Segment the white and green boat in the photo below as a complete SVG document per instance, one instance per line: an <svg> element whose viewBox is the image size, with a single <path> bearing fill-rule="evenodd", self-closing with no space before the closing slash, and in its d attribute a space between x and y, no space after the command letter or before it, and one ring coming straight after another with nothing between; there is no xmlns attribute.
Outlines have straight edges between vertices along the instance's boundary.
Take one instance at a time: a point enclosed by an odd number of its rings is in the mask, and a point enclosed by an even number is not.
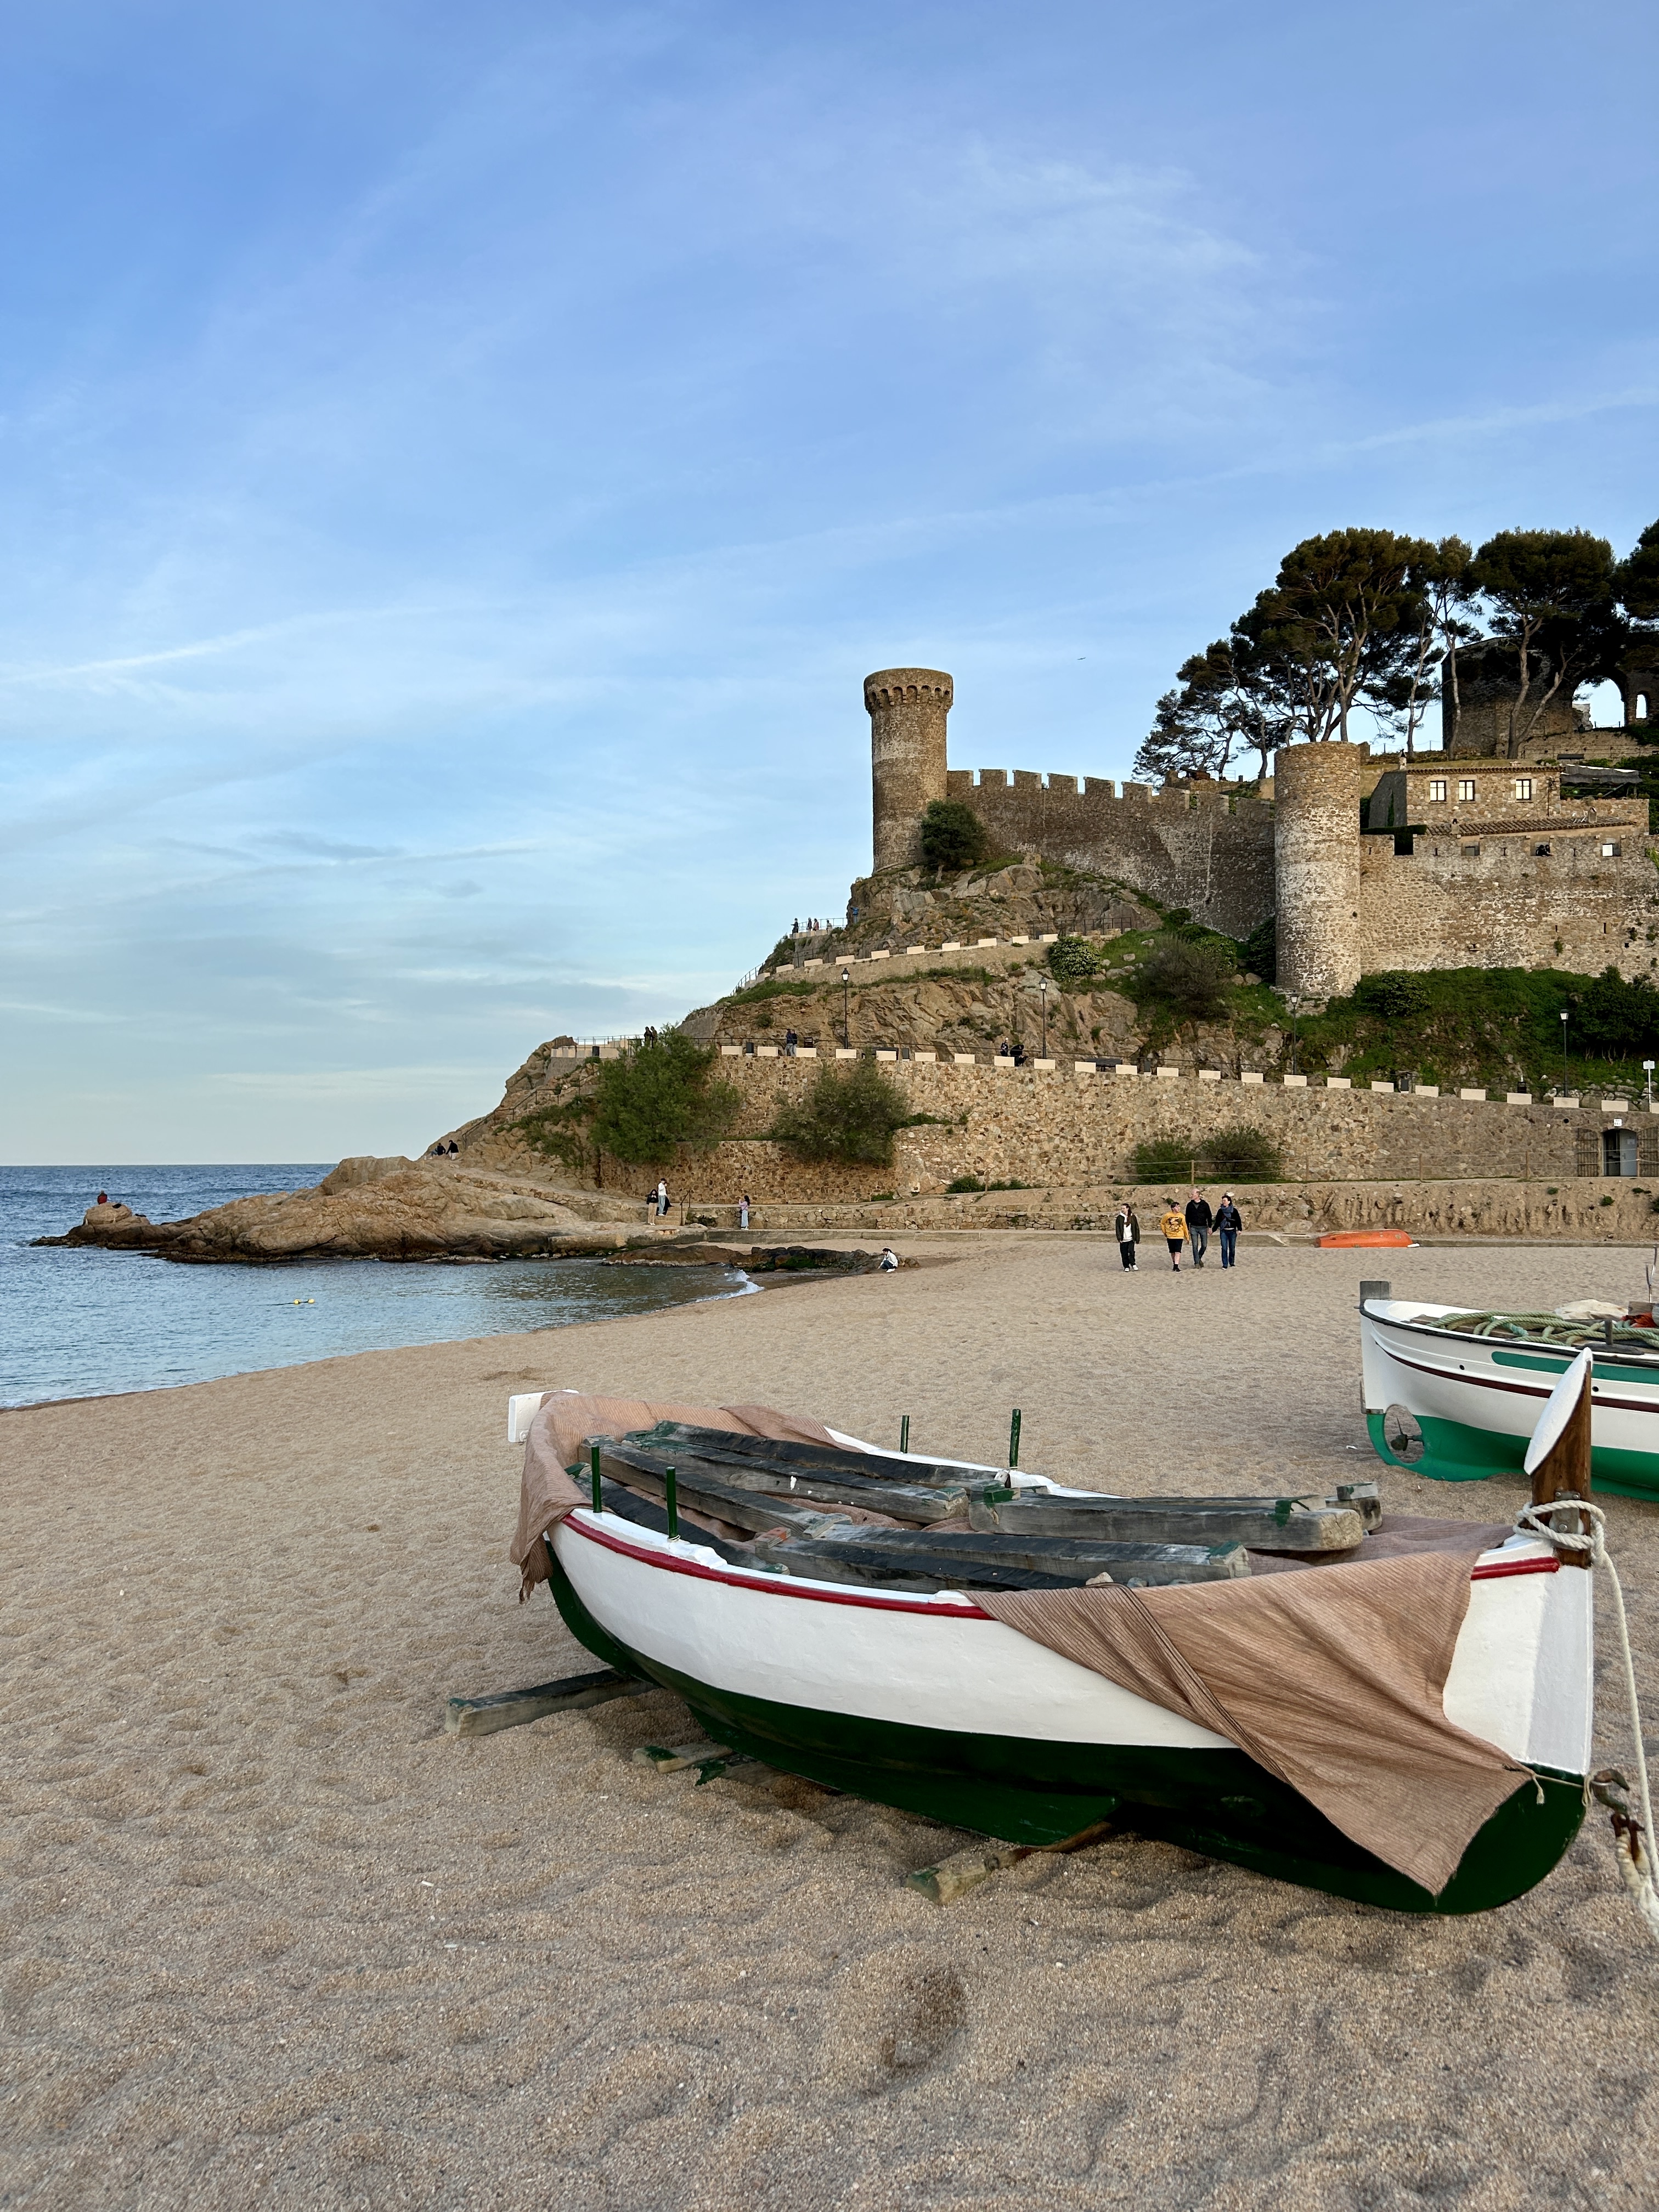
<svg viewBox="0 0 1659 2212"><path fill-rule="evenodd" d="M1004 1625L963 1589L884 1589L744 1558L739 1545L672 1533L605 1504L568 1510L544 1538L552 1593L572 1633L607 1666L678 1692L713 1741L830 1787L1009 1841L1054 1844L1108 1821L1316 1889L1415 1913L1466 1914L1504 1904L1536 1885L1560 1859L1581 1825L1591 1746L1592 1577L1563 1569L1549 1544L1521 1535L1480 1555L1443 1698L1445 1717L1526 1765L1528 1773L1475 1835L1448 1885L1435 1895L1360 1846L1231 1741ZM970 1469L1022 1495L1037 1486L1057 1504L1106 1499L1003 1470ZM877 1452L864 1462L899 1479L906 1463ZM1222 1570L1216 1596L1250 1587Z"/></svg>
<svg viewBox="0 0 1659 2212"><path fill-rule="evenodd" d="M1500 1471L1518 1474L1540 1410L1559 1379L1588 1343L1593 1350L1591 1484L1596 1492L1659 1500L1659 1329L1626 1320L1489 1312L1372 1294L1361 1297L1360 1316L1364 1413L1372 1446L1383 1461L1437 1480L1478 1481Z"/></svg>

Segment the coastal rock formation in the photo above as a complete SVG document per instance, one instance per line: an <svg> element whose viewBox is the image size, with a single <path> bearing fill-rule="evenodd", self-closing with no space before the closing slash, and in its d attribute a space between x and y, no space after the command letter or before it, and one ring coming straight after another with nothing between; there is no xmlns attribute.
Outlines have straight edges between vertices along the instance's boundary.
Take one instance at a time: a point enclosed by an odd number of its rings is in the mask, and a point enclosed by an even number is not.
<svg viewBox="0 0 1659 2212"><path fill-rule="evenodd" d="M153 1223L124 1206L93 1206L67 1235L38 1240L44 1244L86 1245L153 1253L181 1261L282 1260L328 1256L417 1259L440 1256L489 1258L552 1253L571 1255L610 1253L635 1239L650 1242L637 1205L626 1202L627 1221L602 1218L619 1211L616 1202L595 1204L595 1194L558 1192L535 1182L450 1162L365 1158L347 1158L315 1188L251 1196L174 1223Z"/></svg>

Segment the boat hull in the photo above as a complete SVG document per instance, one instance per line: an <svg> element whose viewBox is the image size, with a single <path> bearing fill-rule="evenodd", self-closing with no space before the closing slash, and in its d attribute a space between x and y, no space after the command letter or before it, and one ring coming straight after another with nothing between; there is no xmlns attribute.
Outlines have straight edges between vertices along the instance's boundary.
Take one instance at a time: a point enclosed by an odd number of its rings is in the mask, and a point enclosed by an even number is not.
<svg viewBox="0 0 1659 2212"><path fill-rule="evenodd" d="M1354 1844L1305 1800L1224 1740L1166 1713L983 1616L968 1601L896 1602L825 1622L810 1617L848 1603L846 1589L802 1584L761 1591L762 1577L693 1568L695 1575L738 1591L711 1603L639 1536L607 1540L600 1516L566 1523L550 1547L552 1592L570 1632L605 1663L678 1693L714 1741L828 1787L1009 1841L1045 1845L1104 1820L1306 1887L1405 1912L1461 1915L1504 1905L1541 1881L1568 1847L1583 1819L1579 1717L1572 1701L1539 1741L1564 1763L1532 1762L1540 1784L1522 1784L1474 1838L1449 1885L1437 1898ZM836 1655L851 1640L851 1666Z"/></svg>
<svg viewBox="0 0 1659 2212"><path fill-rule="evenodd" d="M1410 1315L1459 1310L1370 1299L1360 1309L1365 1416L1372 1447L1385 1462L1437 1480L1468 1481L1522 1470L1526 1448L1544 1402L1575 1354L1541 1345L1455 1334L1412 1322ZM1616 1357L1594 1362L1592 1396L1592 1487L1599 1492L1659 1500L1659 1369ZM1405 1408L1420 1428L1423 1449L1419 1456L1405 1457L1390 1449L1385 1432L1385 1415L1394 1406Z"/></svg>

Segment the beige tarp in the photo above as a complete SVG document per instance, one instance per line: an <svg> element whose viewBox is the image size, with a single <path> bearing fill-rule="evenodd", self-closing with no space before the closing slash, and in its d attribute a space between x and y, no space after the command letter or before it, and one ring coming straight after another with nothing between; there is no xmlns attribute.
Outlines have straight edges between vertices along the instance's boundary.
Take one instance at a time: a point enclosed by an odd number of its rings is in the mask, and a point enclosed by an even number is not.
<svg viewBox="0 0 1659 2212"><path fill-rule="evenodd" d="M509 1557L521 1570L523 1597L548 1576L546 1549L540 1539L574 1507L589 1502L590 1492L573 1481L565 1469L584 1460L584 1439L597 1435L616 1439L665 1420L786 1441L830 1445L836 1441L823 1425L761 1406L715 1407L619 1399L558 1391L545 1397L532 1422L526 1443L518 1523ZM695 1524L698 1516L688 1513L683 1516Z"/></svg>
<svg viewBox="0 0 1659 2212"><path fill-rule="evenodd" d="M1441 1701L1455 1644L1468 1605L1471 1571L1483 1544L1435 1551L1347 1565L1340 1572L1273 1573L1262 1578L1136 1590L1115 1587L1006 1594L975 1591L975 1601L1000 1620L1158 1705L1226 1737L1314 1804L1341 1832L1431 1893L1443 1889L1479 1828L1514 1790L1528 1770L1447 1720Z"/></svg>

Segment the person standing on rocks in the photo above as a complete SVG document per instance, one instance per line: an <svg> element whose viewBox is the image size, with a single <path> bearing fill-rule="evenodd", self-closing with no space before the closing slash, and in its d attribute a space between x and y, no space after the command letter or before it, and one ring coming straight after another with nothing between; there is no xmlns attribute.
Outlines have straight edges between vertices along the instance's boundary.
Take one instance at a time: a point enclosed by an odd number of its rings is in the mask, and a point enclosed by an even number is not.
<svg viewBox="0 0 1659 2212"><path fill-rule="evenodd" d="M1236 1247L1237 1236L1242 1229L1242 1218L1231 1192L1224 1192L1220 1204L1215 1213L1214 1223L1221 1249L1221 1264L1224 1270L1236 1266Z"/></svg>
<svg viewBox="0 0 1659 2212"><path fill-rule="evenodd" d="M1185 1210L1185 1218L1192 1247L1194 1267L1202 1268L1213 1218L1212 1209L1196 1188L1191 1191Z"/></svg>
<svg viewBox="0 0 1659 2212"><path fill-rule="evenodd" d="M1188 1240L1186 1218L1178 1202L1172 1196L1166 1200L1166 1210L1161 1219L1160 1227L1170 1253L1173 1272L1179 1272L1182 1247Z"/></svg>
<svg viewBox="0 0 1659 2212"><path fill-rule="evenodd" d="M1115 1233L1119 1244L1121 1263L1125 1271L1137 1271L1137 1249L1140 1235L1140 1225L1133 1202L1126 1200L1118 1208L1115 1217Z"/></svg>

